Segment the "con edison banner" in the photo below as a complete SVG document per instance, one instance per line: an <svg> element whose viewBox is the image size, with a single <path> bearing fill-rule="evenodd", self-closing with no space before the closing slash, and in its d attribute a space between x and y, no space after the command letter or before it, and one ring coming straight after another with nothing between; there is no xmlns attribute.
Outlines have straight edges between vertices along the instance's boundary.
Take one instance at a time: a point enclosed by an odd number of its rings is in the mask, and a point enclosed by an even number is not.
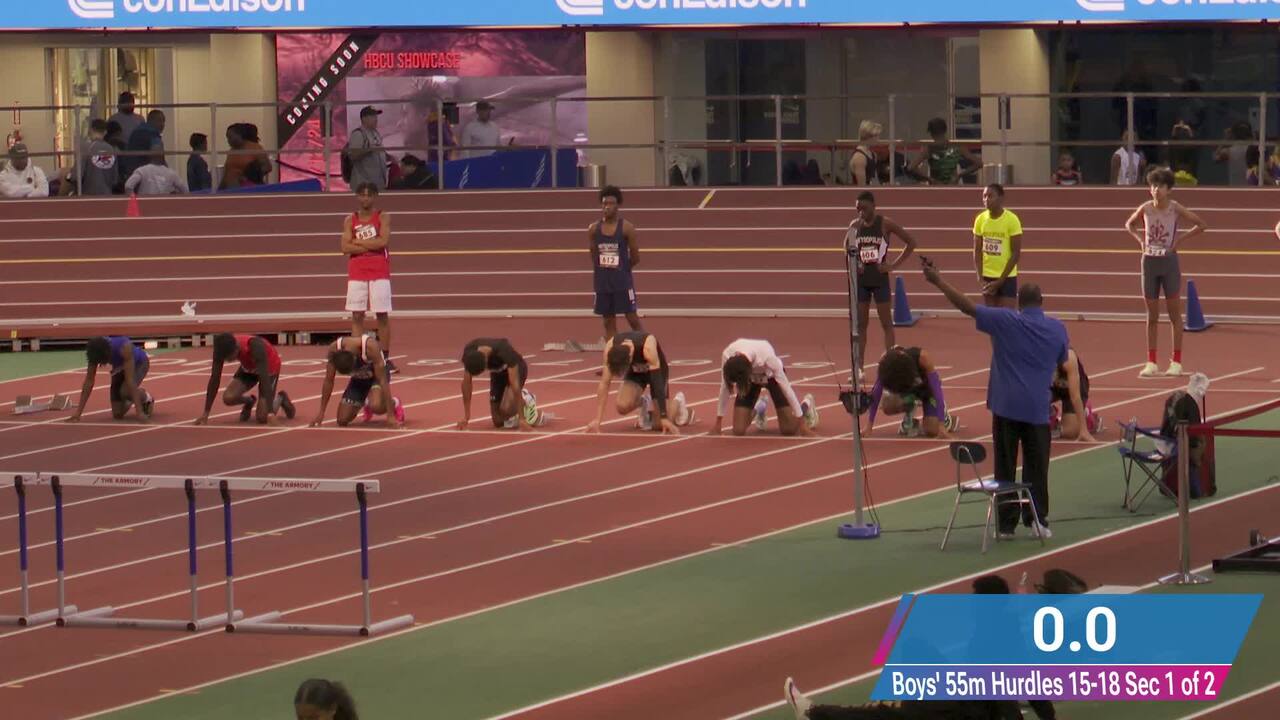
<svg viewBox="0 0 1280 720"><path fill-rule="evenodd" d="M758 25L933 22L984 23L1055 21L1147 21L1156 22L1280 19L1280 0L986 0L974 4L949 0L918 0L908 3L887 3L862 0L364 0L354 3L349 0L43 0L6 3L0 29L283 28L433 27L608 26L649 25Z"/></svg>
<svg viewBox="0 0 1280 720"><path fill-rule="evenodd" d="M1237 653L1259 607L1262 595L1086 595L929 595L904 597L876 656L877 663L887 660L871 697L876 700L929 701L1003 700L1098 701L1217 701Z"/></svg>

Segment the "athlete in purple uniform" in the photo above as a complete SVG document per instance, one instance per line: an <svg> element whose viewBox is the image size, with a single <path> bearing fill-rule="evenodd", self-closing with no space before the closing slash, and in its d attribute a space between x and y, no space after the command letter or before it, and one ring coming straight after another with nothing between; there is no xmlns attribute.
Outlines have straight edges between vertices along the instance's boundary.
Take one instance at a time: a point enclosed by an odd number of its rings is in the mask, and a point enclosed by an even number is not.
<svg viewBox="0 0 1280 720"><path fill-rule="evenodd" d="M123 419L131 407L137 407L137 417L144 422L150 418L153 406L153 398L140 387L149 369L149 358L144 349L125 336L91 337L86 346L87 369L79 402L73 414L68 418L68 422L78 422L95 385L96 375L99 365L109 365L111 370L110 401L113 418Z"/></svg>
<svg viewBox="0 0 1280 720"><path fill-rule="evenodd" d="M629 222L619 217L618 210L623 200L620 188L610 185L602 189L599 195L603 214L602 219L591 224L588 230L588 246L593 262L595 299L594 313L603 317L606 342L616 335L616 316L624 313L632 330L643 331L637 312L637 302L632 272L640 260L635 227Z"/></svg>

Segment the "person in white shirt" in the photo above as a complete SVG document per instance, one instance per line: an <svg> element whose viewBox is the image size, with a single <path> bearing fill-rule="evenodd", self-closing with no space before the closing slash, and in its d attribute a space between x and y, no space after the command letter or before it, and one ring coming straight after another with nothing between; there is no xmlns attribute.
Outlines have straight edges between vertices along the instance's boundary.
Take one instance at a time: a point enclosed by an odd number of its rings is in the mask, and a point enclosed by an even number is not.
<svg viewBox="0 0 1280 720"><path fill-rule="evenodd" d="M718 435L721 431L724 417L729 408L731 394L736 394L733 413L733 434L742 436L753 421L762 431L766 424L766 400L760 397L762 390L767 390L773 402L781 435L789 436L798 435L812 436L818 423L818 412L812 395L806 395L803 400L798 400L784 369L783 363L768 340L737 339L726 347L722 355L723 381L720 392L716 419L709 434Z"/></svg>
<svg viewBox="0 0 1280 720"><path fill-rule="evenodd" d="M491 146L485 149L466 150L466 157L471 158L488 156L495 152L492 146L498 146L501 142L500 129L491 120L493 106L488 102L482 100L475 105L477 119L467 125L464 129L462 139L463 148Z"/></svg>
<svg viewBox="0 0 1280 720"><path fill-rule="evenodd" d="M47 178L42 169L30 162L28 148L22 143L15 143L9 151L9 161L0 172L0 195L7 198L32 198L49 196L49 187Z"/></svg>
<svg viewBox="0 0 1280 720"><path fill-rule="evenodd" d="M186 181L173 169L165 165L162 146L154 145L150 163L135 170L125 183L126 193L142 195L158 195L185 194L190 191Z"/></svg>

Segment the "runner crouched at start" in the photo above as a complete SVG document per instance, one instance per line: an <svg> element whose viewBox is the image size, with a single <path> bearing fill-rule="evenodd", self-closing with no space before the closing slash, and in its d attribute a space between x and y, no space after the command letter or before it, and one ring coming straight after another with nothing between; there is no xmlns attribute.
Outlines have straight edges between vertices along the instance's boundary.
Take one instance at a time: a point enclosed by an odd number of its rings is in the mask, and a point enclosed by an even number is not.
<svg viewBox="0 0 1280 720"><path fill-rule="evenodd" d="M735 395L732 424L734 435L745 435L749 426L753 421L761 431L766 427L767 400L761 397L762 390L767 390L773 402L781 435L789 436L798 435L812 436L818 422L818 413L811 393L799 401L785 371L783 363L769 342L744 338L735 341L726 347L722 355L723 381L721 386L716 420L710 432L713 436L720 433L731 395Z"/></svg>
<svg viewBox="0 0 1280 720"><path fill-rule="evenodd" d="M324 422L327 406L332 394L336 374L342 374L350 377L337 412L337 425L345 427L353 421L358 412L363 412L365 422L371 421L375 415L386 415L387 426L394 428L404 426L405 413L400 400L391 395L389 376L382 350L377 340L367 336L339 338L329 349L318 414L309 426L318 427Z"/></svg>
<svg viewBox="0 0 1280 720"><path fill-rule="evenodd" d="M907 437L923 435L930 438L947 437L959 426L956 415L947 412L941 379L930 356L919 347L906 348L895 346L885 353L880 360L876 382L872 390L872 401L865 435L874 432L875 418L878 410L883 410L886 415L904 415L898 434ZM918 405L922 410L922 422L917 422L914 411Z"/></svg>
<svg viewBox="0 0 1280 720"><path fill-rule="evenodd" d="M679 434L679 427L691 424L694 418L694 411L687 406L683 393L677 393L674 398L675 410L673 418L667 413L669 365L657 338L648 332L619 332L605 344L604 363L598 388L598 405L596 417L587 427L587 432L599 432L608 397L609 389L613 377L620 376L622 383L616 399L618 414L625 416L638 409L640 413L638 425L644 429L670 434Z"/></svg>

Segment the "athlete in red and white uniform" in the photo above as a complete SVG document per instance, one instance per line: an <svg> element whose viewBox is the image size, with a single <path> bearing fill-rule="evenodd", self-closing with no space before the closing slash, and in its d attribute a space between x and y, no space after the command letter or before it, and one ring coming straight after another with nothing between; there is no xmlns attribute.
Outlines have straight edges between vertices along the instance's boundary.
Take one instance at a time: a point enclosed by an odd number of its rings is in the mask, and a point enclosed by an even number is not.
<svg viewBox="0 0 1280 720"><path fill-rule="evenodd" d="M390 262L388 249L391 221L390 216L374 208L378 192L378 188L369 182L356 187L359 209L344 220L341 249L348 257L348 284L346 309L352 313L353 336L359 337L364 334L365 312L374 312L378 321L378 338L390 373L398 372L390 358L390 330L389 315L392 309Z"/></svg>
<svg viewBox="0 0 1280 720"><path fill-rule="evenodd" d="M204 412L194 423L198 425L206 424L220 385L224 364L233 360L238 361L239 367L223 394L223 403L228 406L241 406L239 419L243 423L250 418L256 403L258 423L274 423L278 412L282 409L288 419L295 418L296 410L286 393L277 389L281 367L281 359L275 347L263 337L225 333L220 333L213 338L213 359ZM264 402L257 404L255 396L246 394L255 387L259 387Z"/></svg>

